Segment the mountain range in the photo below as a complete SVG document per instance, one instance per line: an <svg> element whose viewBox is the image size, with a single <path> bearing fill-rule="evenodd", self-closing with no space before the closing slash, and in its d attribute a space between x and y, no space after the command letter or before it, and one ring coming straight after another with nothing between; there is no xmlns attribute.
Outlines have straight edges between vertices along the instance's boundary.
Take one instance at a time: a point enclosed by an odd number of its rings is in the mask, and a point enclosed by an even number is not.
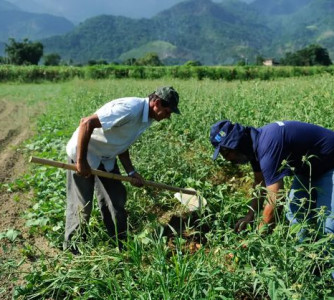
<svg viewBox="0 0 334 300"><path fill-rule="evenodd" d="M0 42L6 42L5 33L12 32L14 38L28 37L29 39L41 41L45 47L45 53L59 53L63 60L78 63L85 63L90 60L106 60L110 62L120 62L130 58L140 58L148 52L156 52L164 64L181 64L189 60L197 60L206 65L222 65L233 64L241 60L251 63L259 56L278 59L284 56L286 52L293 52L312 44L319 44L328 50L333 61L334 59L334 0L258 0L248 3L237 0L224 0L218 3L210 0L187 0L159 13L152 18L134 19L124 17L108 15L101 15L88 19L76 26L66 19L44 14L42 15L23 12L8 5L3 5L6 1L0 0ZM21 22L5 22L2 16L12 15L8 20L16 20L13 16L20 15ZM37 24L41 26L39 30L33 31ZM20 32L18 23L24 24ZM31 19L32 17L35 25L31 27ZM26 20L22 14L27 14ZM43 24L42 19L47 21Z"/></svg>
<svg viewBox="0 0 334 300"><path fill-rule="evenodd" d="M7 1L0 0L0 42L7 42L8 38L22 39L27 38L34 40L61 34L68 32L74 28L74 24L68 20L62 17L59 17L48 14L40 14L27 12L20 9L16 6Z"/></svg>

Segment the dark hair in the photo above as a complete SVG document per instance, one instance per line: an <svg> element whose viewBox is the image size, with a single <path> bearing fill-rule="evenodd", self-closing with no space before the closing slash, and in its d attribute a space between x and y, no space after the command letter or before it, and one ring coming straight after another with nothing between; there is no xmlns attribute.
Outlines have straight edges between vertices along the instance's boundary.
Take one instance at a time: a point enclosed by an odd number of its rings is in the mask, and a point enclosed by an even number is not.
<svg viewBox="0 0 334 300"><path fill-rule="evenodd" d="M148 95L149 101L153 101L159 99L161 99L154 93L152 93Z"/></svg>

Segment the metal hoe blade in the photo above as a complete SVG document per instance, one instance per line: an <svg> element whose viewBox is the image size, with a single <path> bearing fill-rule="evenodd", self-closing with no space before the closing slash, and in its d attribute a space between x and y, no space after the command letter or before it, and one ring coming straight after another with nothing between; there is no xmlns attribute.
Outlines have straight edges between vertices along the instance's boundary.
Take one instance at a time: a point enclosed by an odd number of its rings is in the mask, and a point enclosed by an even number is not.
<svg viewBox="0 0 334 300"><path fill-rule="evenodd" d="M174 194L175 198L179 200L180 203L187 207L188 210L191 211L199 210L203 207L206 206L207 202L206 199L198 195L193 195L185 194L178 192Z"/></svg>

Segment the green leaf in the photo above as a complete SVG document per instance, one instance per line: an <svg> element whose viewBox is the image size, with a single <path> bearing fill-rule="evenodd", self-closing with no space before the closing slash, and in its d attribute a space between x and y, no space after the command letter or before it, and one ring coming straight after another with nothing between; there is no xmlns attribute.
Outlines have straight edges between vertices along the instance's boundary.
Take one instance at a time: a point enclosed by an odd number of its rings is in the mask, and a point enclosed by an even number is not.
<svg viewBox="0 0 334 300"><path fill-rule="evenodd" d="M5 237L11 241L13 242L21 233L20 231L17 231L13 229L9 229L6 233L6 236Z"/></svg>
<svg viewBox="0 0 334 300"><path fill-rule="evenodd" d="M269 283L269 288L268 293L270 297L271 300L277 300L278 298L276 296L276 288L275 283L272 279Z"/></svg>

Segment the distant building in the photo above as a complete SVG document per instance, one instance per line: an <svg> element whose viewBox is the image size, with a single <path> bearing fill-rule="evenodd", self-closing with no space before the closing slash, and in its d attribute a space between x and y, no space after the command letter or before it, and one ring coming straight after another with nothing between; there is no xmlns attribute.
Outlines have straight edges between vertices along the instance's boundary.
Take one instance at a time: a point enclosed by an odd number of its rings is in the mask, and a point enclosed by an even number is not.
<svg viewBox="0 0 334 300"><path fill-rule="evenodd" d="M279 63L273 59L266 59L263 61L263 65L268 66L272 66L279 65Z"/></svg>

